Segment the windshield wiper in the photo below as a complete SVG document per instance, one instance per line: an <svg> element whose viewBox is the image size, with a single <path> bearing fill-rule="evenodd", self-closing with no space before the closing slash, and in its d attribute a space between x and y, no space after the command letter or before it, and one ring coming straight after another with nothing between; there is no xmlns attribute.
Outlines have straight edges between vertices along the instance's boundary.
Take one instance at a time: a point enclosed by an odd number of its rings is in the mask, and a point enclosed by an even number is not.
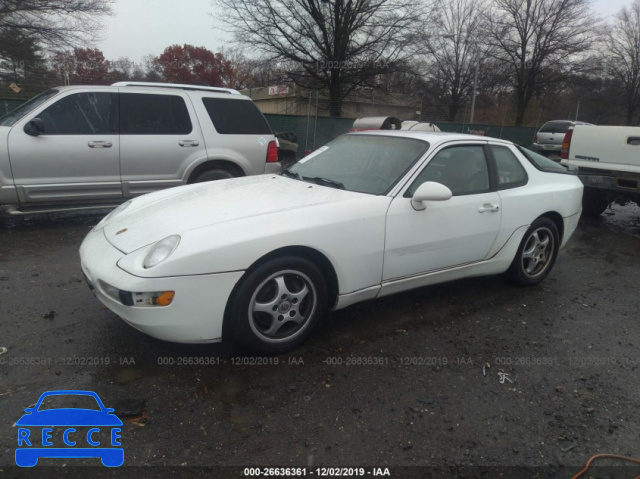
<svg viewBox="0 0 640 479"><path fill-rule="evenodd" d="M340 189L345 189L344 184L338 181L322 177L302 177L302 179L306 181L310 181L322 186L326 186L335 188Z"/></svg>
<svg viewBox="0 0 640 479"><path fill-rule="evenodd" d="M299 174L298 174L287 169L288 170L283 170L281 173L282 176L285 176L300 180Z"/></svg>

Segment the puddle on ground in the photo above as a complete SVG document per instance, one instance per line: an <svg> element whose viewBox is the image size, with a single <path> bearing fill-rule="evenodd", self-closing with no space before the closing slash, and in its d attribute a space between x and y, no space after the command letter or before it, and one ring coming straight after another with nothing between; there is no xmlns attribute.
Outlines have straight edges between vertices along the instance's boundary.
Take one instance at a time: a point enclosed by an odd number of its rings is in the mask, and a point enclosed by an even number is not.
<svg viewBox="0 0 640 479"><path fill-rule="evenodd" d="M635 236L640 236L640 207L634 204L630 204L623 206L614 204L609 208L598 218L587 218L590 224L600 223L612 231L619 232Z"/></svg>

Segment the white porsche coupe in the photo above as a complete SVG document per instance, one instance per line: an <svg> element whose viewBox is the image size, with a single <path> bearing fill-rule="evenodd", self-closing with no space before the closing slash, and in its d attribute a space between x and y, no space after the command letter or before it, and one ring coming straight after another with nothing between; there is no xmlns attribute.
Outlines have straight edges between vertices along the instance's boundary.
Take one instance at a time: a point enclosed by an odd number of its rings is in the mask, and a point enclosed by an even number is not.
<svg viewBox="0 0 640 479"><path fill-rule="evenodd" d="M508 278L520 285L536 285L550 273L560 249L574 232L581 214L582 184L575 173L541 156L503 140L459 134L399 131L349 133L322 147L282 173L188 185L153 193L128 201L104 218L86 237L80 249L82 268L90 286L101 302L136 329L162 340L191 343L233 340L250 352L276 354L297 347L310 333L328 309L337 310L358 302L464 277L505 273Z"/></svg>

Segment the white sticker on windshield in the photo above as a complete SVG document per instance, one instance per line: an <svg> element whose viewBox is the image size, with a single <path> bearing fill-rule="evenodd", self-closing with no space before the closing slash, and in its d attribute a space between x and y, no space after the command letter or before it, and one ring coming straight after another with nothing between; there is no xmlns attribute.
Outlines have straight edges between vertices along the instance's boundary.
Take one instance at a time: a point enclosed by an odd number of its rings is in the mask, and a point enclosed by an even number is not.
<svg viewBox="0 0 640 479"><path fill-rule="evenodd" d="M320 148L311 153L300 160L299 159L298 163L303 163L316 156L325 151L329 149L329 147L328 146L324 146Z"/></svg>

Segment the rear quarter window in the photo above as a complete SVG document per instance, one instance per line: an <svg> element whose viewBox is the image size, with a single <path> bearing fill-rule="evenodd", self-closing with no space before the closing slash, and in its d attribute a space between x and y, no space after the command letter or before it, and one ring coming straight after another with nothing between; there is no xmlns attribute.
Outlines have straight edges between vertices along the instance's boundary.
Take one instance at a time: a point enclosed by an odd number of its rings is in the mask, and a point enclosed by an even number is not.
<svg viewBox="0 0 640 479"><path fill-rule="evenodd" d="M539 131L541 133L565 133L572 124L571 122L567 121L551 121L543 125Z"/></svg>
<svg viewBox="0 0 640 479"><path fill-rule="evenodd" d="M558 173L563 173L574 174L564 165L560 163L557 163L550 159L526 148L515 146L527 159L532 164L539 170L547 172Z"/></svg>
<svg viewBox="0 0 640 479"><path fill-rule="evenodd" d="M496 145L491 145L490 147L494 157L498 176L498 190L508 189L522 186L526 184L528 180L526 172L517 157L511 151L508 147Z"/></svg>
<svg viewBox="0 0 640 479"><path fill-rule="evenodd" d="M272 135L271 129L265 118L252 101L236 99L220 98L203 98L203 102L206 109L217 132L221 134L252 135Z"/></svg>

